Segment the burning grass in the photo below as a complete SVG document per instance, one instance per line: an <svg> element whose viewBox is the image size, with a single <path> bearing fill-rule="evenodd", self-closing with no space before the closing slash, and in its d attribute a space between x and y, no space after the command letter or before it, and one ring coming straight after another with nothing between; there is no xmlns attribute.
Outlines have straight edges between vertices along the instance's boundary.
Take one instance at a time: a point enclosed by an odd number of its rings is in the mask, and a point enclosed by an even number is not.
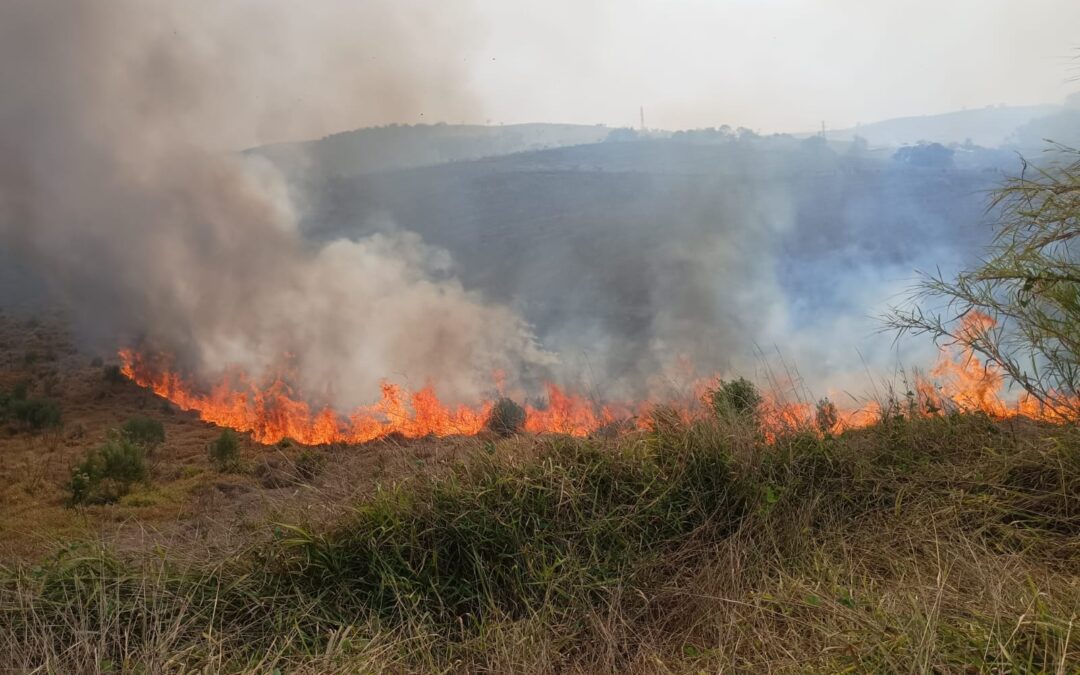
<svg viewBox="0 0 1080 675"><path fill-rule="evenodd" d="M227 557L180 561L166 554L122 559L98 547L70 547L42 565L9 567L2 574L0 657L22 669L177 672L199 668L294 672L698 672L703 671L874 672L1077 672L1080 654L1074 628L1080 608L1080 435L1077 428L951 412L930 417L892 416L870 426L822 436L809 430L780 435L769 442L747 419L671 423L607 441L561 437L538 440L528 454L515 439L489 445L451 471L383 489L332 524L269 525L273 540Z"/></svg>
<svg viewBox="0 0 1080 675"><path fill-rule="evenodd" d="M1001 419L1019 416L1061 423L1074 420L1077 402L1051 391L1038 399L1026 392L1009 402L1001 368L979 360L969 343L994 328L992 318L973 311L963 319L968 342L943 346L929 378L917 373L906 385L907 393L843 410L824 398L815 406L802 400L788 401L771 394L763 397L748 379L699 378L691 383L694 394L682 400L651 400L615 403L597 401L550 384L546 385L546 405L521 407L508 398L452 407L442 404L431 384L412 394L391 382L383 382L380 402L354 410L345 417L328 406L314 408L280 376L260 385L241 372L230 373L206 394L172 367L168 357L122 350L123 375L182 409L196 411L204 421L248 433L259 443L272 444L289 437L309 446L333 443L359 444L390 436L421 438L426 436L475 435L486 429L505 436L523 430L533 434L552 433L583 437L617 429L646 429L656 421L659 408L681 420L715 416L754 415L766 436L772 439L790 429L813 428L825 434L866 426L898 413L931 416L955 412L981 412Z"/></svg>

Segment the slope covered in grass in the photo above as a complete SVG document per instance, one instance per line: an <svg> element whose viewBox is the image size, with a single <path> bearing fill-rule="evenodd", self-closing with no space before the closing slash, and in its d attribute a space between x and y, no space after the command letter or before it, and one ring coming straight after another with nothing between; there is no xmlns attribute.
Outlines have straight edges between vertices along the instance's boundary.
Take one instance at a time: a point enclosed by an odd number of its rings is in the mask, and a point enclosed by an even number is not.
<svg viewBox="0 0 1080 675"><path fill-rule="evenodd" d="M766 445L751 426L736 421L699 423L605 441L553 438L488 444L450 472L385 488L334 525L273 524L273 541L222 560L175 560L165 550L146 558L121 558L94 546L71 546L43 565L6 568L2 574L0 657L18 668L54 671L181 672L198 668L293 672L732 672L1077 672L1080 655L1075 625L1080 609L1080 434L1075 429L957 415L919 419L895 418L836 438L797 432Z"/></svg>

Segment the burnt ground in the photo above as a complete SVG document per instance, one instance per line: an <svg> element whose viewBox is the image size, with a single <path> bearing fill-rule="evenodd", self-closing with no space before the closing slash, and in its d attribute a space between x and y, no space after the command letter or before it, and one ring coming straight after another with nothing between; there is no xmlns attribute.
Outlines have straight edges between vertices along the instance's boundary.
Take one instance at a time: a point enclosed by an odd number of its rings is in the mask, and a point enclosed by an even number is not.
<svg viewBox="0 0 1080 675"><path fill-rule="evenodd" d="M484 438L386 439L361 446L302 447L288 441L269 447L242 437L242 469L234 473L219 473L210 462L206 447L222 431L128 381L108 381L106 367L116 364L115 355L86 353L77 349L60 316L29 317L0 312L0 393L26 381L29 396L59 401L64 424L57 430L33 431L11 421L0 423L0 562L38 559L72 540L101 539L121 551L167 545L170 550L222 550L242 546L270 533L273 521L318 522L334 518L374 490L449 466L486 444ZM137 414L162 421L167 439L150 454L151 478L114 504L79 507L68 506L66 484L73 468L88 451L106 441L109 433Z"/></svg>

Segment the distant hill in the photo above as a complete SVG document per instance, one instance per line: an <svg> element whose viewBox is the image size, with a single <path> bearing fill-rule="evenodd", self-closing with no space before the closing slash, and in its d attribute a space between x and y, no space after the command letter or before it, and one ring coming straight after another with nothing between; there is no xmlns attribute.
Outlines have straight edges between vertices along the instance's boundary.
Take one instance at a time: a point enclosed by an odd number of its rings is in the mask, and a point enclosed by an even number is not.
<svg viewBox="0 0 1080 675"><path fill-rule="evenodd" d="M268 157L292 178L307 181L442 164L449 162L504 155L519 152L593 143L604 140L613 129L602 126L536 123L499 126L462 125L391 125L338 133L318 140L275 144L260 147L247 151Z"/></svg>
<svg viewBox="0 0 1080 675"><path fill-rule="evenodd" d="M915 268L945 269L985 241L985 194L1011 166L924 168L886 158L834 150L819 140L784 136L732 138L724 142L698 143L670 139L596 143L387 172L374 172L323 181L305 195L304 231L316 239L363 236L395 224L452 253L455 275L466 288L520 309L545 345L568 355L588 354L590 371L631 387L659 368L653 359L666 351L688 354L693 362L723 365L729 356L748 357L756 340L769 333L770 309L786 298L787 318L793 328L860 320ZM859 327L848 332L863 335L874 328Z"/></svg>
<svg viewBox="0 0 1080 675"><path fill-rule="evenodd" d="M977 145L988 147L995 147L1013 142L1016 130L1038 119L1059 114L1063 109L1062 105L1049 104L1028 106L1001 106L959 111L935 115L928 115L890 119L851 128L826 131L826 137L830 140L849 140L856 135L863 137L872 145L885 145L896 146L924 141L943 143L963 143L968 140Z"/></svg>

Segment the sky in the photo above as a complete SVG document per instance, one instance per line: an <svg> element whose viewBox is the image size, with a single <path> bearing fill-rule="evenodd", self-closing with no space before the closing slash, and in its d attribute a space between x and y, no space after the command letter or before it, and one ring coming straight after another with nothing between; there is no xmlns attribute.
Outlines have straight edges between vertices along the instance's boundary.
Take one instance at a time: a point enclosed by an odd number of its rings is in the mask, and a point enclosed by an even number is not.
<svg viewBox="0 0 1080 675"><path fill-rule="evenodd" d="M149 0L138 4L138 18L110 18L131 27L123 49L113 50L114 68L135 74L161 66L161 52L182 55L188 67L178 82L169 70L158 73L166 94L157 104L173 106L197 145L238 149L268 142L309 139L367 126L391 123L491 123L553 122L637 126L642 105L649 127L671 129L729 125L769 132L844 128L883 119L993 105L1059 102L1080 86L1080 0L323 0L305 4L290 0L193 0L181 3ZM47 38L57 49L74 39L55 30Z"/></svg>
<svg viewBox="0 0 1080 675"><path fill-rule="evenodd" d="M637 125L639 106L644 106L648 127L685 128L730 124L768 131L816 130L823 120L832 129L889 118L995 105L1057 102L1079 87L1076 57L1080 46L1080 0L550 0L543 2L479 0L474 7L485 43L471 64L470 79L486 116L492 122L552 121Z"/></svg>

